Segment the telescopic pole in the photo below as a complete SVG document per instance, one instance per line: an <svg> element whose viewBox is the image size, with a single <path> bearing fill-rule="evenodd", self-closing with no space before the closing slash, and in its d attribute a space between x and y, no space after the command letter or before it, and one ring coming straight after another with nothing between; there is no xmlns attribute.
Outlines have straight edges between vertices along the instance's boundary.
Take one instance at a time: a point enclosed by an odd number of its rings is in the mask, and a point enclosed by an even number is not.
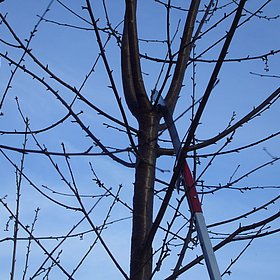
<svg viewBox="0 0 280 280"><path fill-rule="evenodd" d="M211 280L222 280L221 276L215 256L208 232L201 205L196 189L195 183L193 177L186 160L185 159L182 169L183 180L183 184L188 201L191 212L194 217L197 231L198 237L206 264L208 270L209 276ZM154 100L158 100L158 105L162 113L170 135L173 145L175 151L178 158L180 152L181 144L177 130L171 115L167 107L163 98L156 94L153 96Z"/></svg>

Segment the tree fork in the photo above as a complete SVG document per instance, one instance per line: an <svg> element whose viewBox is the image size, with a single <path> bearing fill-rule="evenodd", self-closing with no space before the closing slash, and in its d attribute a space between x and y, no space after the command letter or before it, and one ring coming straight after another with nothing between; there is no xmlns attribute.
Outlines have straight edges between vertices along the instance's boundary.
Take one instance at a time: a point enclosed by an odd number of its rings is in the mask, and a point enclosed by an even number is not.
<svg viewBox="0 0 280 280"><path fill-rule="evenodd" d="M132 231L131 250L130 273L130 280L146 280L150 279L152 272L152 247L151 245L145 248L143 246L148 233L152 225L153 219L153 204L154 192L155 172L155 168L157 156L157 138L159 126L159 116L155 111L153 112L144 113L138 116L139 129L138 140L140 159L138 159L135 176L134 194L133 201L133 220Z"/></svg>

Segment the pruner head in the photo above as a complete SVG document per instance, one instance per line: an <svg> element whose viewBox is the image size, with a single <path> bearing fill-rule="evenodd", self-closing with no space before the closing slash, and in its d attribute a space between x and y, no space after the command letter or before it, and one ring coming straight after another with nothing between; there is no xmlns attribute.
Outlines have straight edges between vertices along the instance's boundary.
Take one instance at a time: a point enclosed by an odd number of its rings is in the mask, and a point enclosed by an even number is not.
<svg viewBox="0 0 280 280"><path fill-rule="evenodd" d="M152 105L156 105L156 106L158 105L162 107L166 107L165 101L164 99L156 89L153 89L152 92L151 97Z"/></svg>

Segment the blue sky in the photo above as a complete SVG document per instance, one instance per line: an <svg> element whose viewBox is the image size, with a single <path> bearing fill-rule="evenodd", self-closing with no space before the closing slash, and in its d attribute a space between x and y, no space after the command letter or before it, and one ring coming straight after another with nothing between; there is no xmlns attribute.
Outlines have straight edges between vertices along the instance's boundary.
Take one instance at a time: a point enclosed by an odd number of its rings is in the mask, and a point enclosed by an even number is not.
<svg viewBox="0 0 280 280"><path fill-rule="evenodd" d="M224 64L219 76L220 81L214 90L199 125L196 136L199 140L209 139L226 128L234 112L236 122L279 87L279 78L261 78L249 72L279 76L279 54L268 59L269 72L265 70L265 62L261 60ZM98 56L99 51L93 32L60 26L53 23L42 22L30 46L34 54L58 76L74 87L79 87ZM40 84L24 73L17 71L1 112L0 125L2 131L24 130L25 126L17 109L15 99L17 95L24 116L30 118L30 128L37 129L48 126L68 114L59 102ZM93 196L104 194L105 190L95 185L89 163L91 162L96 173L102 182L115 193L122 183L120 198L131 207L134 170L122 167L106 156L72 157L71 162L80 193ZM79 213L65 210L43 198L27 181L23 179L21 202L21 222L31 225L37 207L41 208L35 228L35 236L64 235L83 217ZM205 185L226 185L233 173L233 180L271 159L270 154L279 158L279 136L239 153L219 156L203 176ZM279 188L268 188L264 190L258 189L243 193L235 190L223 190L203 197L203 209L208 224L239 215L261 205L279 195ZM278 267L280 242L278 232L266 239L257 238L233 268L231 277L226 275L223 279L278 279L280 275ZM279 49L280 41L278 34L279 19L272 20L254 18L238 29L228 54L228 58L255 56ZM54 193L41 186L47 186L55 191L70 194L70 190L62 181L46 157L28 154L25 159L25 174L45 193L62 202L72 206L78 206L75 198ZM117 202L108 221L122 220L109 226L102 235L125 271L129 272L129 257L131 222L129 209ZM22 40L27 38L49 2L31 0L21 1L7 0L0 4L0 12L7 15L8 21ZM65 144L67 151L78 152L86 150L93 143L70 118L50 132L35 135L36 139L50 151L61 151L61 142ZM237 130L228 150L249 144L279 131L279 101L259 117ZM119 119L120 114L109 86L109 81L100 59L93 73L81 92L97 106ZM139 38L165 40L165 9L154 1L139 1ZM113 124L77 100L74 106L75 112L84 111L81 118L106 145L125 149L129 143L126 135L115 129L107 128L103 123ZM74 279L88 280L94 275L94 279L123 279L98 242ZM92 232L81 236L71 238L62 246L61 262L66 269L71 271L96 237ZM1 206L0 251L0 279L8 279L10 271L12 242L2 240L12 234L12 221L8 232L4 230L9 215ZM15 209L16 186L15 169L1 154L0 159L1 197L7 196L6 201L11 209ZM270 186L279 186L279 163L266 167L235 184L235 187ZM46 18L64 24L71 24L90 29L89 24L75 17L55 0ZM91 215L96 226L101 225L113 201L112 197L107 197L98 202L99 197L84 197L83 201L88 209L97 203ZM120 69L120 53L115 40L111 40L106 50L115 81L123 100ZM216 253L222 272L249 241L227 245ZM213 64L199 62L196 66L196 99L203 94L213 68ZM192 89L191 78L192 69L190 64L175 114L177 116L190 105ZM231 22L232 17L198 42L194 51L198 54L224 34ZM153 89L160 70L160 65L142 60L145 83L148 94ZM46 79L69 103L74 98L72 93L49 78L26 56L25 66ZM120 23L124 9L124 1L107 1L109 14L113 27ZM166 49L163 43L141 41L140 46L141 52L153 56L164 57ZM34 242L28 272L28 278L38 269L46 256ZM159 178L169 182L175 158L165 157L158 160L158 168L170 171L156 173ZM18 247L16 279L22 278L27 242L20 241ZM0 72L0 98L7 84L12 69L2 57ZM279 202L240 223L245 225L266 217L279 211ZM207 279L206 266L197 266L178 279ZM0 144L22 147L23 135L0 135ZM93 1L92 6L100 27L105 25L102 1ZM280 3L274 0L263 9L263 14L273 17L280 14ZM182 139L190 123L191 116L189 112L176 123ZM86 11L81 9L84 1L63 2L89 21ZM23 51L12 49L0 42L1 55L7 52L17 62ZM175 254L154 279L160 280L167 276L175 260ZM174 9L172 13L171 32L175 32L180 18L185 14ZM69 180L70 176L64 158L52 157ZM214 228L216 232L227 233L237 228L239 223L233 223L226 226ZM221 48L220 44L204 55L203 59L216 59ZM0 27L0 38L15 43L3 23ZM225 143L221 141L215 146L199 150L199 155L217 151ZM16 165L20 164L21 154L4 150ZM245 6L250 11L256 10L264 1L250 1ZM50 279L66 279L57 268L50 275ZM201 252L199 248L187 254L185 264ZM78 233L91 229L84 221L74 233ZM30 135L26 146L31 149L39 149ZM202 158L197 170L199 174L210 160ZM50 251L58 241L41 240ZM154 248L159 246L164 233L160 232ZM128 113L130 125L137 127L135 119ZM177 35L174 45L175 50L181 36ZM185 1L176 1L177 5L185 7ZM19 230L19 236L26 237L25 231ZM273 228L279 228L279 221L272 224ZM176 200L179 196L175 194L172 204L176 205ZM100 152L99 148L93 147L92 152ZM106 42L106 34L102 34L102 41ZM156 199L155 212L160 204ZM216 22L214 17L207 27ZM235 3L225 8L231 10ZM156 189L161 189L163 185L156 185ZM123 153L122 158L127 160L127 155ZM167 139L168 135L164 133L163 138ZM213 238L213 244L219 242ZM117 31L121 32L121 24Z"/></svg>

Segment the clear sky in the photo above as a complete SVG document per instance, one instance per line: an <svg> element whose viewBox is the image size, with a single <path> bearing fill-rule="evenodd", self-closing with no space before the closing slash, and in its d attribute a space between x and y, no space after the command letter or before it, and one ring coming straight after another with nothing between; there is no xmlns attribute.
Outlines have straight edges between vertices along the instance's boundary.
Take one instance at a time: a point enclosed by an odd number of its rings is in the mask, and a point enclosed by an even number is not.
<svg viewBox="0 0 280 280"><path fill-rule="evenodd" d="M80 92L95 105L120 120L121 116L101 59L93 30L86 10L81 8L86 1L55 1L46 14L28 48L32 49L32 53L58 77L73 87L80 88L94 64L94 70ZM223 190L203 196L203 207L207 224L237 216L263 204L279 195L279 136L237 153L217 156L200 180L206 186L221 186L242 177L232 186L237 189ZM104 229L102 236L125 271L129 274L129 261L132 195L134 176L133 169L124 167L105 156L88 156L84 157L71 157L70 161L80 193L84 195L83 200L88 210L94 206L91 216L95 226L101 226L111 207L113 212L107 218L108 228ZM279 53L267 58L240 62L225 62L219 76L219 82L215 88L204 113L196 134L198 141L209 139L224 130L234 115L233 125L279 87ZM78 211L67 211L63 208L50 202L40 194L36 188L53 198L72 207L78 207L77 200L70 196L71 191L46 156L30 153L25 156L24 178L21 183L20 218L23 224L31 227L36 208L40 208L34 232L34 236L64 236L83 218ZM16 96L24 117L28 117L31 130L41 129L55 123L68 113L61 104L44 86L19 69L14 76L0 112L0 131L25 131L25 125L16 102ZM280 49L279 25L280 1L272 0L260 13L238 29L227 57L231 59L258 56ZM279 232L268 237L255 239L246 251L231 269L231 276L225 275L223 279L279 279ZM141 53L153 57L165 58L166 46L162 41L166 39L166 9L156 1L139 1L138 23ZM72 119L68 119L53 129L27 138L27 149L39 150L39 144L51 151L62 152L62 141L69 152L85 152L93 143ZM46 0L6 0L0 4L0 10L22 42L30 37L30 33L50 2ZM224 150L232 150L259 140L279 131L279 100L257 117L237 130L231 143ZM106 146L124 150L129 144L126 134L111 122L86 106L79 100L75 100L73 110L77 113L82 110L81 119ZM70 273L97 237L91 232L80 235L91 228L85 220L73 232L75 236L66 241L54 256L59 255L63 266ZM123 279L98 242L73 278L80 280L95 279ZM8 279L11 269L12 241L5 238L13 236L13 221L8 222L10 215L1 204L0 251L0 279ZM0 196L14 212L16 206L16 182L18 174L2 152L0 158ZM203 55L204 62L197 62L195 70L195 99L201 97L209 80L214 64L206 62L217 58L223 43L219 43ZM120 50L117 38L112 38L106 46L106 54L131 126L137 128L137 123L126 107L122 91L120 64ZM274 204L256 214L225 226L211 228L214 245L220 241L216 236L222 237L236 229L240 224L245 225L265 218L279 211L279 200ZM26 54L22 65L48 82L69 104L75 97L71 91L46 75ZM196 42L195 57L224 35L231 23L232 16ZM192 64L188 66L184 84L174 116L178 116L191 105L191 96L194 92L191 78L194 69ZM250 241L246 241L227 245L216 254L222 273ZM161 64L141 59L144 81L148 94L157 85ZM106 1L112 27L121 33L125 1ZM32 241L30 259L26 279L32 276L47 257L36 243ZM178 47L185 12L172 8L171 35L176 34L172 51ZM174 157L163 157L158 160L157 177L167 182L171 179ZM14 67L1 57L0 76L0 99L3 96ZM22 279L28 241L19 241L16 262L16 279ZM0 146L22 147L25 135L0 133ZM200 265L186 272L180 279L207 279L206 267ZM21 49L12 47L0 41L1 56L6 53L18 63L23 53ZM101 28L107 26L103 6L101 1L92 1L93 11ZM212 16L203 31L212 26L223 14L233 10L236 1L229 0L223 9L218 9L217 16ZM154 278L160 280L168 276L176 258L175 252ZM182 140L190 124L190 111L176 122ZM68 180L73 182L65 158L53 156L53 160ZM248 1L241 22L267 1ZM17 43L3 22L0 26L0 39L13 45ZM6 149L1 149L14 164L20 167L22 154ZM109 189L116 195L121 183L120 198L126 205L115 203L112 196L99 197ZM217 152L225 142L220 140L215 146L197 151L201 155ZM49 240L41 239L42 244L51 251L61 239ZM56 267L51 271L49 279L67 279ZM199 248L188 253L184 264L188 264L200 252ZM211 160L203 157L197 169L198 176ZM274 159L276 163L270 164L243 178L245 174ZM94 180L95 176L90 167L89 162L105 187L98 186ZM153 249L159 248L163 235L161 231ZM280 228L278 219L267 231ZM173 3L186 9L186 1L178 1ZM104 45L108 37L106 32L101 32L101 38ZM64 7L63 3L78 14L80 19ZM119 155L123 160L130 160L126 152ZM20 228L18 237L26 237L24 230ZM93 146L91 152L99 153L100 148ZM176 205L179 195L175 194L172 205ZM170 143L162 141L161 146L170 147ZM250 191L239 191L246 187L254 188ZM155 201L156 214L160 200ZM183 236L187 229L183 228L179 233ZM156 189L161 190L164 186L157 184ZM161 139L168 140L168 135L164 134ZM46 272L34 279L42 279ZM158 87L163 83L160 76ZM188 213L187 206L181 209ZM166 219L172 215L171 210ZM201 1L203 6L207 1Z"/></svg>

